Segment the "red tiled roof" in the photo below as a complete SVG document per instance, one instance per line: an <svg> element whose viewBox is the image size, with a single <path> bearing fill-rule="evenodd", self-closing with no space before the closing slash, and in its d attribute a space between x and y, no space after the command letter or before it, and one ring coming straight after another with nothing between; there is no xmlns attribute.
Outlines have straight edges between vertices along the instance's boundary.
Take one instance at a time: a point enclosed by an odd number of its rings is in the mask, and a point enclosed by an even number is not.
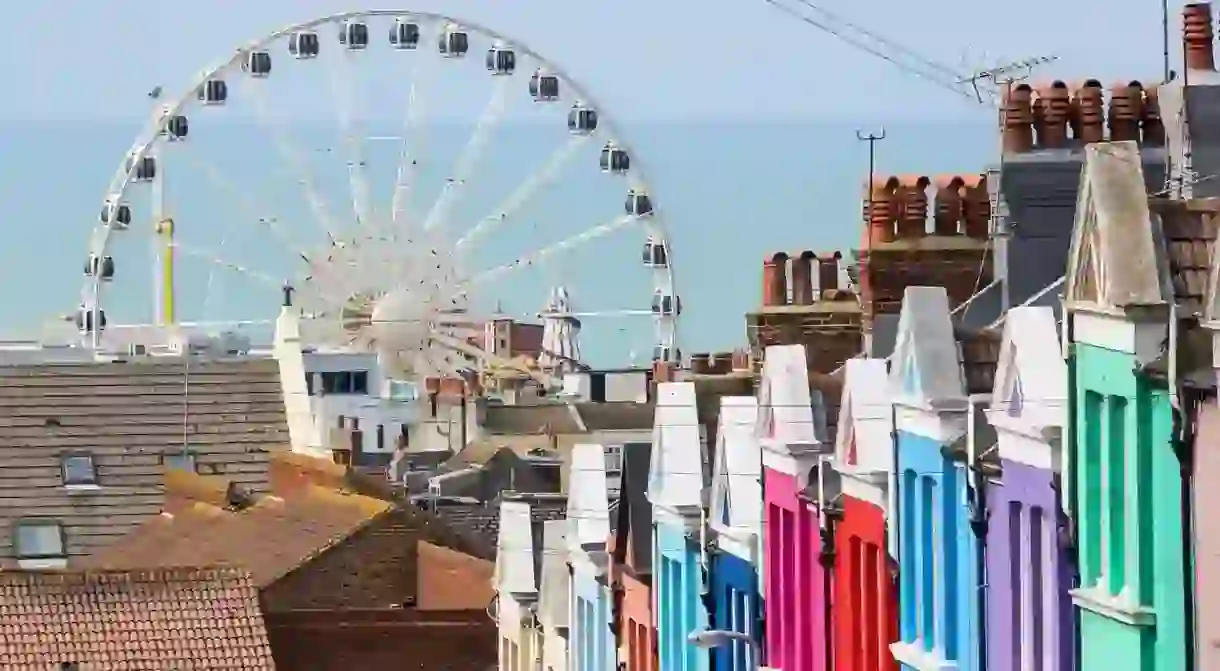
<svg viewBox="0 0 1220 671"><path fill-rule="evenodd" d="M186 671L275 671L269 641L254 586L247 572L231 568L209 569L183 568L125 572L101 571L0 571L0 669L7 671L46 671L66 662L78 663L80 671L143 671L167 669Z"/></svg>

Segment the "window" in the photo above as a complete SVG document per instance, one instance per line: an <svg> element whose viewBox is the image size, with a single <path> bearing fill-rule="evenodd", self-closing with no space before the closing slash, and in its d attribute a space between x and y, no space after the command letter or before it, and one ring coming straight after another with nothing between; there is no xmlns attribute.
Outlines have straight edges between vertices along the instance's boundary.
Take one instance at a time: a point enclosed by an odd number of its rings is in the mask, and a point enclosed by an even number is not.
<svg viewBox="0 0 1220 671"><path fill-rule="evenodd" d="M604 449L605 455L605 468L607 472L616 472L621 471L623 462L622 445L606 445Z"/></svg>
<svg viewBox="0 0 1220 671"><path fill-rule="evenodd" d="M185 451L175 452L165 453L162 458L163 464L169 469L183 470L192 472L196 472L196 456L193 452Z"/></svg>
<svg viewBox="0 0 1220 671"><path fill-rule="evenodd" d="M16 556L20 560L48 560L63 559L65 555L63 529L59 522L51 520L24 520L17 522L14 531L14 547Z"/></svg>
<svg viewBox="0 0 1220 671"><path fill-rule="evenodd" d="M97 477L92 455L86 452L78 452L76 453L69 453L61 456L61 469L62 481L65 486L97 486Z"/></svg>
<svg viewBox="0 0 1220 671"><path fill-rule="evenodd" d="M307 394L311 396L315 395L314 382L314 374L309 372L305 373L305 379Z"/></svg>
<svg viewBox="0 0 1220 671"><path fill-rule="evenodd" d="M321 382L321 390L323 394L360 394L367 395L369 386L369 375L367 371L340 371L336 372L320 372Z"/></svg>
<svg viewBox="0 0 1220 671"><path fill-rule="evenodd" d="M385 447L385 436L384 425L378 423L376 433L376 449L379 451L384 451Z"/></svg>

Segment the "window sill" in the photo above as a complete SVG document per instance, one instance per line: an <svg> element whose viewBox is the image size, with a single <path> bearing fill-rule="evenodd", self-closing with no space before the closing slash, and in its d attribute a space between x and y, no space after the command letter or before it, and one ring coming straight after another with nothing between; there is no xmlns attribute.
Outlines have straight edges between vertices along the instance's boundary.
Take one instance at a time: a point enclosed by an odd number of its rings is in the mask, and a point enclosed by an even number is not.
<svg viewBox="0 0 1220 671"><path fill-rule="evenodd" d="M62 486L67 493L87 493L100 491L102 489L100 485L96 484L67 484Z"/></svg>
<svg viewBox="0 0 1220 671"><path fill-rule="evenodd" d="M1142 606L1132 606L1125 601L1110 595L1103 589L1090 587L1073 589L1069 592L1075 605L1083 609L1118 621L1131 626L1139 626L1154 627L1156 623L1156 615L1152 609Z"/></svg>
<svg viewBox="0 0 1220 671"><path fill-rule="evenodd" d="M944 659L937 651L926 651L920 642L897 642L890 645L891 651L896 661L920 671L957 671L957 663Z"/></svg>
<svg viewBox="0 0 1220 671"><path fill-rule="evenodd" d="M29 570L62 569L67 568L67 559L63 557L58 558L18 559L17 562L19 568Z"/></svg>

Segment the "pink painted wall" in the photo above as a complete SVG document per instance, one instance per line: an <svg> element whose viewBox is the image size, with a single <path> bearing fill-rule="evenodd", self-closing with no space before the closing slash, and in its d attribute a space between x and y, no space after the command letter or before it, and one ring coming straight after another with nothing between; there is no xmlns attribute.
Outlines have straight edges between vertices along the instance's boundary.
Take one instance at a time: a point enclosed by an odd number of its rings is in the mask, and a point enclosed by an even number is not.
<svg viewBox="0 0 1220 671"><path fill-rule="evenodd" d="M619 660L627 662L627 671L654 671L657 666L654 643L655 635L655 628L652 621L651 598L650 586L625 573L620 578L623 589L623 597L620 630Z"/></svg>
<svg viewBox="0 0 1220 671"><path fill-rule="evenodd" d="M765 467L764 472L764 558L766 626L766 665L790 671L826 671L825 608L826 604L825 573L819 561L819 528L816 511L797 497L797 478Z"/></svg>
<svg viewBox="0 0 1220 671"><path fill-rule="evenodd" d="M1194 489L1193 493L1196 584L1196 627L1199 656L1197 667L1201 669L1220 669L1220 519L1212 514L1220 504L1220 488L1207 485L1220 480L1220 411L1214 398L1199 405L1194 458Z"/></svg>

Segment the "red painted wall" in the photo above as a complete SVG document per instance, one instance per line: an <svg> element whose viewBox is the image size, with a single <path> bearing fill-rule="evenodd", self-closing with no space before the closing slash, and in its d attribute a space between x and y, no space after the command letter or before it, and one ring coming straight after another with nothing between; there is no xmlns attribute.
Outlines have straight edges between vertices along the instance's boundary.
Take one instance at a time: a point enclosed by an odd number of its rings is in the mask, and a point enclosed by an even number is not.
<svg viewBox="0 0 1220 671"><path fill-rule="evenodd" d="M889 645L898 638L897 590L890 574L885 535L885 519L882 509L871 503L843 496L843 517L835 531L836 561L834 569L835 605L837 611L834 616L835 656L835 671L898 671L898 666L890 652Z"/></svg>

